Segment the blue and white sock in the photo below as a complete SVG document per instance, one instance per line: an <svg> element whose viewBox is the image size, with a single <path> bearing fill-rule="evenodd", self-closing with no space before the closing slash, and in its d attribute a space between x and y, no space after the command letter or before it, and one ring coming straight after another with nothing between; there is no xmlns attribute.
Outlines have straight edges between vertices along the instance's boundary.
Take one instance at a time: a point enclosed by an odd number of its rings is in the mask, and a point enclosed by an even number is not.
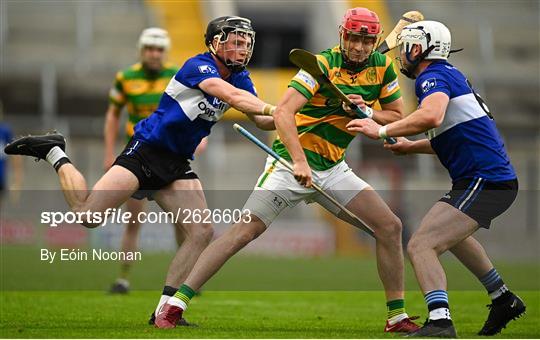
<svg viewBox="0 0 540 340"><path fill-rule="evenodd" d="M424 297L429 311L429 320L437 320L444 319L451 320L449 308L448 295L445 290L434 290L426 293Z"/></svg>
<svg viewBox="0 0 540 340"><path fill-rule="evenodd" d="M509 291L509 290L495 268L490 269L485 275L480 278L481 283L483 284L487 291L491 299L494 300L501 296L505 293Z"/></svg>

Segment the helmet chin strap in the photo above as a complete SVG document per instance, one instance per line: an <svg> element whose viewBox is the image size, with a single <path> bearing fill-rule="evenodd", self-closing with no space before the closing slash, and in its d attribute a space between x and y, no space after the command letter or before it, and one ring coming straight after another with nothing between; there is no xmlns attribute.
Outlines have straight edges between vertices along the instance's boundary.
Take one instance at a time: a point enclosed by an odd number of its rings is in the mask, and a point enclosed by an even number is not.
<svg viewBox="0 0 540 340"><path fill-rule="evenodd" d="M213 56L214 54L218 60L231 71L231 72L236 73L243 71L245 69L245 65L235 64L233 61L229 60L227 62L216 53L212 52Z"/></svg>
<svg viewBox="0 0 540 340"><path fill-rule="evenodd" d="M342 54L344 58L344 66L352 71L354 71L359 70L363 68L367 65L369 61L369 57L372 55L370 54L364 61L360 62L354 62L349 59L344 52Z"/></svg>
<svg viewBox="0 0 540 340"><path fill-rule="evenodd" d="M413 61L410 57L410 51L405 53L405 54L408 64L400 68L400 72L410 79L416 79L416 76L414 75L415 71L420 63L420 62L424 60L427 56L435 47L435 45L433 45L430 47L419 56L415 59Z"/></svg>

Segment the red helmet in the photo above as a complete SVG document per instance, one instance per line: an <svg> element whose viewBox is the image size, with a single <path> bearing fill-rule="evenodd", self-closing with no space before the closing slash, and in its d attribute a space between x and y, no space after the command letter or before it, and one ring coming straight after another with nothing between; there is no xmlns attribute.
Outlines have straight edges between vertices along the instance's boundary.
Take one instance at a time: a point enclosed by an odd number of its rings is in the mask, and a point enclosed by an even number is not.
<svg viewBox="0 0 540 340"><path fill-rule="evenodd" d="M375 36L379 35L382 31L380 22L378 17L376 13L366 8L358 7L356 8L348 9L345 14L342 21L341 29L348 31L350 33L363 34Z"/></svg>
<svg viewBox="0 0 540 340"><path fill-rule="evenodd" d="M365 8L358 7L356 8L348 9L343 18L342 23L339 28L340 38L340 49L346 63L354 68L363 67L368 63L368 60L374 49L377 44L378 37L382 32L382 28L378 17L376 13ZM351 40L352 36L362 39L363 44L371 44L372 48L369 52L365 51L360 51L351 49ZM372 41L367 43L366 40Z"/></svg>

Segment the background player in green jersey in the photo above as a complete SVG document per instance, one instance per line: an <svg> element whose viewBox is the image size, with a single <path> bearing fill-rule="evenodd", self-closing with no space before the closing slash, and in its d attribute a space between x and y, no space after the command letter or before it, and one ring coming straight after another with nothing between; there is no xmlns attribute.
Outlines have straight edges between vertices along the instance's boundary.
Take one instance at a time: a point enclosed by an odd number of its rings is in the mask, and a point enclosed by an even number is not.
<svg viewBox="0 0 540 340"><path fill-rule="evenodd" d="M105 148L103 166L105 171L109 170L116 158L115 146L120 124L120 117L123 107L127 108L128 118L125 128L126 143L134 135L134 126L141 120L149 116L157 107L162 94L171 78L177 73L178 67L166 61L167 52L170 47L170 41L167 31L159 28L148 28L141 33L138 43L140 58L139 62L117 73L114 85L111 89L109 95L109 105L106 115L104 130L104 140ZM126 208L134 218L125 228L121 243L121 250L127 252L137 251L138 237L141 225L136 216L145 209L145 201L131 198L126 203ZM133 262L127 260L122 263L118 279L114 282L110 289L110 293L127 293L129 289L128 276ZM175 227L176 242L180 245L183 238L179 229Z"/></svg>
<svg viewBox="0 0 540 340"><path fill-rule="evenodd" d="M211 278L228 259L254 239L261 235L277 216L287 207L292 207L301 201L318 202L334 214L339 212L311 187L312 175L319 185L374 229L376 238L376 249L379 274L386 293L388 317L385 332L410 332L420 328L406 315L404 303L404 263L401 239L402 223L380 197L366 182L354 174L344 160L346 148L356 134L347 131L346 124L353 119L342 107L341 101L337 100L309 74L301 70L292 80L274 114L275 122L279 135L273 146L281 156L294 162L294 175L274 159L268 158L266 166L244 208L250 210L252 218L250 222L236 224L204 250L190 274L175 296L168 300L166 310L175 312L166 315L168 322L160 322L159 327L167 328L174 327L174 321L181 317L195 291ZM377 121L388 123L400 119L404 109L396 74L390 58L373 51L381 28L378 17L374 12L364 8L355 8L347 11L340 29L340 45L322 52L318 57L320 64L329 78ZM381 103L382 111L374 111L370 107L377 100Z"/></svg>

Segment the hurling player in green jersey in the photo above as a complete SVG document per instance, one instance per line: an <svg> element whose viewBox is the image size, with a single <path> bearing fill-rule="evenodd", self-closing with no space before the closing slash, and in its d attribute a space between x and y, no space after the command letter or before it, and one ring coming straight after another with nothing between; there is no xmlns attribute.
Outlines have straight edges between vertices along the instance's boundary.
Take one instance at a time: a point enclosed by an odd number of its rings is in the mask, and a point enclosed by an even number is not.
<svg viewBox="0 0 540 340"><path fill-rule="evenodd" d="M237 223L212 243L202 252L189 276L176 294L166 303L177 308L179 317L185 311L193 294L218 271L225 261L264 232L282 211L303 201L320 203L336 215L340 213L330 206L311 186L312 175L319 185L343 205L371 226L375 230L377 263L380 277L386 294L387 318L384 332L411 332L419 328L406 313L404 299L404 261L401 239L402 223L372 187L352 171L345 161L345 150L356 134L347 130L346 125L354 118L342 107L342 103L308 73L301 70L290 83L274 114L275 123L279 136L273 147L278 154L294 163L294 174L270 157L251 195L244 206L253 215L250 222ZM353 8L346 12L340 30L340 45L322 52L318 57L319 64L332 81L376 121L386 124L400 119L403 111L403 102L391 58L374 51L377 39L381 32L381 26L375 13L365 8ZM370 107L376 101L380 102L382 110L376 112Z"/></svg>

